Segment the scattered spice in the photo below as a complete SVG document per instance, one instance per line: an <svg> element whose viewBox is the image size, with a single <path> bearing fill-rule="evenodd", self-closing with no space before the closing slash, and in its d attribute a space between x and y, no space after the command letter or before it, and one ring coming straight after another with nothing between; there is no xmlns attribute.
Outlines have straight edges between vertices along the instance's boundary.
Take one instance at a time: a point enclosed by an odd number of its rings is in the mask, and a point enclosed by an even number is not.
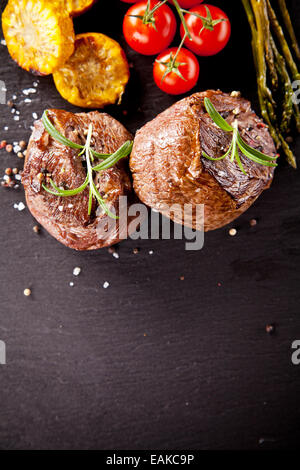
<svg viewBox="0 0 300 470"><path fill-rule="evenodd" d="M182 281L186 278L184 276L180 276L180 280Z"/></svg>
<svg viewBox="0 0 300 470"><path fill-rule="evenodd" d="M40 227L37 225L36 224L33 228L33 230L35 233L39 233L40 231Z"/></svg>
<svg viewBox="0 0 300 470"><path fill-rule="evenodd" d="M136 248L133 249L133 254L138 254L140 250L137 246Z"/></svg>
<svg viewBox="0 0 300 470"><path fill-rule="evenodd" d="M260 129L265 128L268 126L266 124L262 122L258 122L257 124L257 128Z"/></svg>
<svg viewBox="0 0 300 470"><path fill-rule="evenodd" d="M266 332L269 334L273 334L275 331L275 325L273 324L267 324L265 328Z"/></svg>
<svg viewBox="0 0 300 470"><path fill-rule="evenodd" d="M14 106L14 104L12 100L8 100L7 102L7 106L12 107Z"/></svg>
<svg viewBox="0 0 300 470"><path fill-rule="evenodd" d="M18 168L13 168L12 171L13 174L16 175L20 172L19 171Z"/></svg>
<svg viewBox="0 0 300 470"><path fill-rule="evenodd" d="M17 154L18 158L23 159L24 158L24 154L22 152L18 152Z"/></svg>
<svg viewBox="0 0 300 470"><path fill-rule="evenodd" d="M237 230L235 228L231 228L229 231L229 235L231 236L235 236L237 234Z"/></svg>
<svg viewBox="0 0 300 470"><path fill-rule="evenodd" d="M257 225L257 220L255 219L251 219L249 223L251 227L253 227Z"/></svg>
<svg viewBox="0 0 300 470"><path fill-rule="evenodd" d="M19 143L20 148L23 150L25 149L27 145L26 141L23 140L22 139Z"/></svg>
<svg viewBox="0 0 300 470"><path fill-rule="evenodd" d="M27 297L31 295L31 290L28 288L27 287L24 291L24 295Z"/></svg>
<svg viewBox="0 0 300 470"><path fill-rule="evenodd" d="M113 247L109 247L108 250L108 251L110 254L114 254L116 251L117 250Z"/></svg>
<svg viewBox="0 0 300 470"><path fill-rule="evenodd" d="M240 97L241 96L241 92L239 91L232 91L230 95L232 97Z"/></svg>
<svg viewBox="0 0 300 470"><path fill-rule="evenodd" d="M2 149L2 148L6 147L7 143L7 141L6 140L2 140L0 144L0 148Z"/></svg>
<svg viewBox="0 0 300 470"><path fill-rule="evenodd" d="M12 169L10 168L6 168L5 170L5 174L10 176L12 173Z"/></svg>
<svg viewBox="0 0 300 470"><path fill-rule="evenodd" d="M8 153L11 153L13 149L13 146L11 144L7 144L5 148Z"/></svg>
<svg viewBox="0 0 300 470"><path fill-rule="evenodd" d="M44 178L44 174L40 172L39 174L38 172L37 178L40 183L43 182Z"/></svg>

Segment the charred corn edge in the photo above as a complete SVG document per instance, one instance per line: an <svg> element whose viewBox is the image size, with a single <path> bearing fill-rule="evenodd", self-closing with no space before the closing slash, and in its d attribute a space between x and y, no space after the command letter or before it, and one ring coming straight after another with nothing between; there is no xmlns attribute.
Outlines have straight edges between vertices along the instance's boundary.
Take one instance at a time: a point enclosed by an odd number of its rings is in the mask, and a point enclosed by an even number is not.
<svg viewBox="0 0 300 470"><path fill-rule="evenodd" d="M78 87L70 87L66 86L64 77L65 73L64 68L72 71L72 67L69 67L67 61L64 67L54 73L53 76L56 88L63 98L72 104L77 106L91 108L101 108L109 104L114 104L123 94L130 75L128 62L125 54L119 43L108 36L101 33L82 33L75 36L75 48L74 55L76 52L76 41L90 37L94 38L96 44L99 49L104 48L112 52L111 60L116 62L118 67L121 71L117 78L111 81L109 86L99 97L87 98L80 98Z"/></svg>
<svg viewBox="0 0 300 470"><path fill-rule="evenodd" d="M69 15L73 17L74 16L78 16L82 14L92 7L96 0L87 0L83 1L83 5L77 8L74 8L72 5L72 0L67 0L66 5Z"/></svg>

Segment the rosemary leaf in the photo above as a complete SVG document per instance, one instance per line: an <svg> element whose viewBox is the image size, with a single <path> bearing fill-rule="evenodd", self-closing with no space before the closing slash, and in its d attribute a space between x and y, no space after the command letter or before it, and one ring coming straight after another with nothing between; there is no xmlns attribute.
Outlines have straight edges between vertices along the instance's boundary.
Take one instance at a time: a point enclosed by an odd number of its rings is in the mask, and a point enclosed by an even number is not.
<svg viewBox="0 0 300 470"><path fill-rule="evenodd" d="M262 159L260 160L271 161L271 162L278 158L278 156L276 156L272 157L267 155L248 145L242 138L239 133L238 138L238 140L239 146L246 150L258 158Z"/></svg>
<svg viewBox="0 0 300 470"><path fill-rule="evenodd" d="M227 122L217 111L213 105L209 98L205 97L204 100L204 104L207 111L210 116L215 123L219 127L223 130L228 132L232 132L234 130L233 129Z"/></svg>
<svg viewBox="0 0 300 470"><path fill-rule="evenodd" d="M83 145L75 144L77 143L73 142L62 135L55 127L51 122L48 117L48 110L45 110L42 116L42 121L46 131L56 140L62 144L66 146L70 147L74 149L83 149L84 147Z"/></svg>

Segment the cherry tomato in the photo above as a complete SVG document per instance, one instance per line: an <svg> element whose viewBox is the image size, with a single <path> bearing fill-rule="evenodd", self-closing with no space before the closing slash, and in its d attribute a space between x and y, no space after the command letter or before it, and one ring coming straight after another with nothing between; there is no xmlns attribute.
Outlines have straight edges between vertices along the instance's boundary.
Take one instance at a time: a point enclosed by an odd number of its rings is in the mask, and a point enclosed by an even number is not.
<svg viewBox="0 0 300 470"><path fill-rule="evenodd" d="M194 6L198 5L204 1L202 0L177 0L178 3L182 8L187 9L185 8L190 8ZM122 0L125 1L129 1L127 0ZM172 3L172 0L171 1Z"/></svg>
<svg viewBox="0 0 300 470"><path fill-rule="evenodd" d="M206 4L202 4L190 9L188 14L185 15L186 23L192 38L192 40L186 37L185 44L186 46L195 53L201 56L209 56L217 54L219 52L225 47L229 40L231 32L231 27L230 22L227 16L220 8ZM191 13L195 13L207 19L213 29L205 28L205 22L197 16L190 14ZM180 30L181 37L184 37L184 29L182 24ZM209 17L211 14L211 20Z"/></svg>
<svg viewBox="0 0 300 470"><path fill-rule="evenodd" d="M126 40L130 47L141 54L148 55L153 55L160 52L169 46L173 39L176 31L176 19L170 7L164 4L153 13L153 19L154 23L149 19L147 24L144 24L142 19L135 16L144 16L147 9L147 0L143 0L130 7L124 18L123 25L123 32ZM158 0L150 0L150 10L158 3Z"/></svg>
<svg viewBox="0 0 300 470"><path fill-rule="evenodd" d="M163 91L169 94L176 95L185 93L193 88L197 83L199 75L199 64L197 59L194 54L185 48L181 48L176 58L175 67L175 71L172 71L164 76L167 69L167 65L163 65L170 61L170 53L174 59L177 50L176 46L175 48L170 48L162 52L157 58L154 64L153 71L154 80L157 86Z"/></svg>

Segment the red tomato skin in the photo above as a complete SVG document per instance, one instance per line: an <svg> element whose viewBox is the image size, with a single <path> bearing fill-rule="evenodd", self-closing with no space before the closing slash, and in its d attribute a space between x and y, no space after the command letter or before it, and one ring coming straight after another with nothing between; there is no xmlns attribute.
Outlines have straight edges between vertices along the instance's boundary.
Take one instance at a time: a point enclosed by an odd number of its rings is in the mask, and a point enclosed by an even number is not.
<svg viewBox="0 0 300 470"><path fill-rule="evenodd" d="M138 0L121 0L122 2L129 3L138 3L136 2L140 0Z"/></svg>
<svg viewBox="0 0 300 470"><path fill-rule="evenodd" d="M177 24L174 14L170 8L170 7L165 4L160 7L154 14L156 31L152 24L143 24L141 19L129 16L127 15L137 15L142 16L145 12L147 4L147 1L143 0L134 5L131 6L124 17L123 26L123 33L127 43L133 49L143 55L153 55L157 54L169 46L175 36ZM150 6L152 9L159 0L151 0Z"/></svg>
<svg viewBox="0 0 300 470"><path fill-rule="evenodd" d="M224 18L227 20L220 23L214 26L214 30L212 31L204 29L199 36L199 33L202 27L202 21L194 15L186 14L185 19L190 33L192 37L191 41L188 37L185 41L185 45L196 54L200 56L211 56L220 52L228 43L231 33L231 27L229 19L225 13L220 8L207 4L203 4L190 9L189 11L197 13L206 18L207 14L205 6L209 7L213 20ZM181 24L180 32L182 38L184 35L184 29Z"/></svg>
<svg viewBox="0 0 300 470"><path fill-rule="evenodd" d="M158 61L167 62L172 51L173 57L176 53L178 48L174 47L175 48L170 48L162 52L157 58L154 64L153 71L153 75L156 85L163 91L172 95L177 95L185 93L191 90L197 83L199 76L199 72L200 70L198 61L194 54L188 50L184 48L181 49L177 57L176 62L184 62L186 65L179 66L179 70L185 79L185 81L173 72L169 73L162 82L163 75L166 69L164 65L160 64Z"/></svg>
<svg viewBox="0 0 300 470"><path fill-rule="evenodd" d="M201 4L204 0L177 0L179 5L183 8L185 9L190 8L197 5ZM171 1L171 3L173 3L172 0ZM122 0L125 1L127 0Z"/></svg>

